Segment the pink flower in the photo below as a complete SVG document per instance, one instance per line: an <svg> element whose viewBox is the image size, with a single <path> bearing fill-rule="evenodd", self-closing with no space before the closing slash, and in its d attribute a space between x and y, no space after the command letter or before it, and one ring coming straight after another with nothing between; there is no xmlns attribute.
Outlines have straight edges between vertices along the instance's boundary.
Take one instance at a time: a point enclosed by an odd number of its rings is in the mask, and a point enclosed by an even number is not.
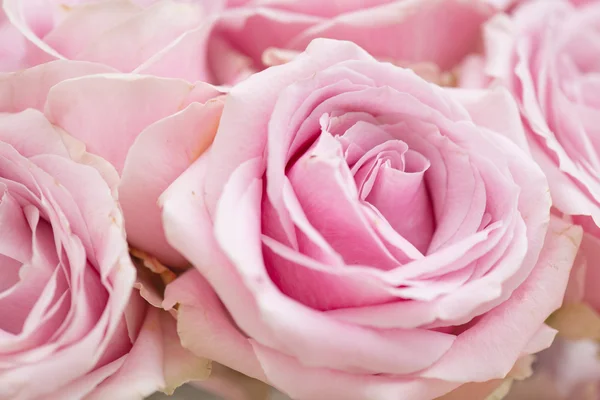
<svg viewBox="0 0 600 400"><path fill-rule="evenodd" d="M600 70L600 53L588 50L598 44L596 39L599 31L600 2L576 8L567 1L534 1L519 8L511 19L500 17L490 22L487 28L487 58L477 66L465 69L464 80L482 82L477 77L483 73L507 86L516 98L527 126L528 140L533 155L548 177L552 193L553 205L565 214L590 217L596 224L600 223L600 181L598 181L600 145L597 141L600 109L598 77Z"/></svg>
<svg viewBox="0 0 600 400"><path fill-rule="evenodd" d="M86 85L87 75L111 72L106 67L87 63L57 61L17 73L0 76L0 260L3 268L0 279L0 399L54 399L75 398L98 399L140 399L158 390L169 391L187 379L207 377L208 361L193 356L179 346L174 319L168 313L149 306L137 293L133 293L136 271L129 256L121 211L116 201L116 191L119 179L116 171L107 161L86 151L84 144L71 136L54 121L67 117L59 112L52 101L61 85ZM93 114L78 116L94 125ZM90 97L88 101L99 107L98 99ZM113 140L108 134L102 140Z"/></svg>
<svg viewBox="0 0 600 400"><path fill-rule="evenodd" d="M444 71L452 68L479 43L480 26L495 10L483 2L472 2L461 0L355 0L333 1L299 0L243 0L239 1L209 0L191 2L180 0L152 1L70 1L65 5L47 0L4 0L4 9L13 26L7 26L0 42L9 56L0 66L5 69L33 65L51 58L62 58L100 62L124 72L134 72L217 83L234 83L265 67L278 49L302 51L313 38L325 37L355 41L377 57L403 64L427 62ZM25 48L27 44L15 39L15 29L27 38L36 48Z"/></svg>
<svg viewBox="0 0 600 400"><path fill-rule="evenodd" d="M598 46L600 3L581 1L532 1L517 8L512 18L500 17L492 20L486 28L487 49L485 58L474 58L464 67L461 79L464 85L473 86L501 84L509 88L519 104L522 116L526 124L527 141L532 154L548 177L554 207L567 218L581 225L585 232L565 300L566 304L553 318L552 325L572 339L600 339L600 292L597 287L600 277L600 188L599 171L600 142L598 142L600 106L599 94L600 52L591 50ZM557 358L553 365L564 363L570 368L576 356L564 360ZM561 389L559 396L566 396L571 390ZM547 379L561 380L561 374L556 374ZM540 376L548 368L541 364ZM584 373L584 366L572 368ZM581 394L573 394L574 398L583 398Z"/></svg>
<svg viewBox="0 0 600 400"><path fill-rule="evenodd" d="M233 88L227 97L214 143L161 196L167 238L199 271L190 270L167 287L164 306L178 304L178 329L184 347L254 377L265 380L297 399L432 399L473 381L494 390L520 357L547 348L555 334L543 321L560 305L581 232L563 221L551 218L548 185L538 166L507 137L524 139L517 108L506 91L468 91L444 89L426 82L409 70L378 62L350 42L316 40L296 59L254 75ZM218 336L214 343L197 339Z"/></svg>

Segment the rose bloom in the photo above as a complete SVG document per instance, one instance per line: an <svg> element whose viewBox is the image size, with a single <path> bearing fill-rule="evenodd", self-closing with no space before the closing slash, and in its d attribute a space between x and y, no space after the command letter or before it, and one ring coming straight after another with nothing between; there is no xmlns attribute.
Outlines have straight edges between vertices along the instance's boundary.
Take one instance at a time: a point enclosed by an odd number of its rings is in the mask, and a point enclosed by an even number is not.
<svg viewBox="0 0 600 400"><path fill-rule="evenodd" d="M294 60L253 75L229 91L214 142L160 197L167 240L196 267L167 286L164 307L178 305L178 330L184 347L244 373L266 381L296 399L432 399L457 389L449 399L484 398L499 386L519 359L549 346L556 332L543 322L560 304L581 234L580 229L550 216L549 187L539 167L512 140L524 135L517 108L506 91L471 91L444 89L427 82L409 70L379 62L353 43L318 39Z"/></svg>
<svg viewBox="0 0 600 400"><path fill-rule="evenodd" d="M0 21L0 69L13 70L55 58L61 58L99 62L125 72L135 72L222 84L234 83L263 68L277 57L276 49L302 51L313 38L325 37L355 41L377 57L403 64L434 63L425 68L440 73L452 68L479 43L481 25L495 10L483 1L445 0L355 0L333 1L299 0L215 0L193 1L172 0L100 1L92 0L57 2L46 0L4 0L5 21Z"/></svg>
<svg viewBox="0 0 600 400"><path fill-rule="evenodd" d="M600 188L599 171L600 141L598 143L600 106L599 90L600 52L589 50L597 47L600 28L600 2L532 1L516 9L512 18L500 17L490 22L486 29L486 57L471 62L463 71L463 83L470 86L503 85L509 88L518 102L526 125L527 141L536 160L548 177L554 206L561 214L584 227L585 233L566 301L576 305L563 308L556 327L565 332L600 324L600 293L597 288L600 277L599 259L600 251ZM592 332L578 332L578 338L596 338ZM567 324L563 320L569 315Z"/></svg>
<svg viewBox="0 0 600 400"><path fill-rule="evenodd" d="M158 390L171 391L185 380L205 378L210 370L207 360L193 356L179 345L174 318L168 313L147 305L133 286L149 291L140 279L136 284L136 270L129 256L121 211L115 198L119 177L112 165L102 158L87 152L84 144L55 123L66 118L76 118L94 123L94 114L66 116L57 106L60 101L60 85L80 84L86 91L88 75L110 72L106 67L87 63L56 61L13 74L0 75L0 261L3 267L0 281L0 399L140 399ZM102 109L101 97L88 97L88 106ZM115 142L106 131L99 140L110 146Z"/></svg>
<svg viewBox="0 0 600 400"><path fill-rule="evenodd" d="M484 81L480 77L495 79L510 89L518 102L527 127L527 137L532 153L548 177L552 193L553 205L562 212L569 215L592 217L578 220L593 225L600 223L600 182L598 178L600 145L597 141L598 133L597 117L600 110L598 73L600 73L600 52L588 51L596 44L596 38L599 32L600 3L595 2L577 9L567 1L533 1L518 8L511 19L500 17L490 22L486 29L487 45L486 58L482 60L482 68L463 68L463 79L471 87Z"/></svg>
<svg viewBox="0 0 600 400"><path fill-rule="evenodd" d="M47 96L43 93L36 95L40 103L36 105L54 125L85 143L89 152L101 156L112 164L120 177L117 188L128 240L136 260L145 265L138 272L138 283L143 297L157 307L161 307L164 284L175 276L165 266L173 270L185 268L190 264L165 241L158 204L158 196L212 143L223 106L221 92L204 83L191 84L181 80L118 73L111 68L99 66L100 73L68 79L61 72L86 63L62 61L48 64L55 65L50 79L36 81L52 87ZM187 380L207 378L206 359L193 356L180 348L173 317L165 312L158 314L165 333L162 338L168 365L165 374L167 392ZM210 379L200 382L203 387L219 393L229 399L256 399L258 395L266 396L268 389L265 385L229 370L220 365L213 364ZM128 369L129 373L143 377L146 365L136 365ZM30 85L25 92L6 91L2 93L17 95L37 92L35 87ZM214 345L216 339L196 337ZM49 68L39 67L41 77ZM115 385L123 385L126 380L119 380Z"/></svg>

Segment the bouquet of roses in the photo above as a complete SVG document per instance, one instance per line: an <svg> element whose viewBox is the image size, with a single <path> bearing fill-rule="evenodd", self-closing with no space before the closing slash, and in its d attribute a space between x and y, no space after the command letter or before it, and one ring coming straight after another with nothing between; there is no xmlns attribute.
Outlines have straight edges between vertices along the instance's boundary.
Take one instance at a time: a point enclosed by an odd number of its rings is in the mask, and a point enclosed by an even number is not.
<svg viewBox="0 0 600 400"><path fill-rule="evenodd" d="M598 400L600 394L600 0L3 0L0 26L0 400L64 399L139 400L159 391L169 394L187 382L230 400L267 400L276 391L296 400Z"/></svg>

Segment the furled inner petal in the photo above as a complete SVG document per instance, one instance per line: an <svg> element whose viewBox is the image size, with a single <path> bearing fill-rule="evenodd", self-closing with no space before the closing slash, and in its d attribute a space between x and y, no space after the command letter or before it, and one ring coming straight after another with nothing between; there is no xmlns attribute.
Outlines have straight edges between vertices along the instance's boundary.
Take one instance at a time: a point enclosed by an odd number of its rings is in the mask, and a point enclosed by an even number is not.
<svg viewBox="0 0 600 400"><path fill-rule="evenodd" d="M394 256L390 253L369 224L359 206L357 190L349 169L343 157L341 145L327 132L322 132L319 140L314 148L308 151L289 171L288 176L304 212L308 219L327 241L344 259L347 264L364 264L383 269L390 269L399 264Z"/></svg>
<svg viewBox="0 0 600 400"><path fill-rule="evenodd" d="M428 160L430 165L427 171L426 185L436 223L436 227L428 249L428 254L477 232L485 211L486 197L485 188L479 175L467 152L441 132L437 126L413 120L406 120L403 124L394 125L390 129L391 134L407 143L410 149L420 154Z"/></svg>
<svg viewBox="0 0 600 400"><path fill-rule="evenodd" d="M22 264L18 261L4 255L0 254L0 268L2 268L2 273L0 276L0 293L1 293L14 286L19 280L19 271Z"/></svg>
<svg viewBox="0 0 600 400"><path fill-rule="evenodd" d="M394 168L393 163L388 160L381 164L373 184L365 200L377 208L396 231L410 242L423 253L427 252L435 227L435 222L427 189L424 179L425 172L429 166L429 162L421 155L413 151L408 151L405 155L406 166L403 170Z"/></svg>
<svg viewBox="0 0 600 400"><path fill-rule="evenodd" d="M405 163L404 156L408 149L406 144L397 140L389 140L379 145L377 145L365 152L363 152L363 156L353 165L348 163L354 176L360 199L363 200L371 193L376 178L377 179L379 170L384 166L398 170L404 171L405 167Z"/></svg>
<svg viewBox="0 0 600 400"><path fill-rule="evenodd" d="M354 74L341 81L335 76L321 76L319 82L314 79L288 87L281 95L272 115L269 125L268 156L267 163L267 193L274 210L280 221L282 231L287 235L287 240L294 246L296 240L289 215L282 203L281 192L286 169L290 168L292 163L303 154L302 151L311 146L318 137L320 130L320 119L322 113L314 118L315 108L325 100L341 92L346 92L361 89L365 85L360 81L361 77ZM299 103L299 98L305 99Z"/></svg>

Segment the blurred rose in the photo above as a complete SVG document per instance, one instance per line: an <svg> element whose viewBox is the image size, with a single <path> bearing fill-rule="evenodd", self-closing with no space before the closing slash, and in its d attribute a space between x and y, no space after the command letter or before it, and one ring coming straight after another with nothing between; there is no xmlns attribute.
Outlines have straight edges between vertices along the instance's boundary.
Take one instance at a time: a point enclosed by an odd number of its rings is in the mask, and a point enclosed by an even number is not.
<svg viewBox="0 0 600 400"><path fill-rule="evenodd" d="M167 244L163 232L157 200L160 194L211 144L217 128L223 104L219 91L209 85L201 83L194 85L181 80L117 73L106 66L104 74L96 74L52 83L52 89L40 107L51 122L85 143L89 151L103 157L112 164L120 175L118 186L119 200L124 215L127 238L137 261L145 266L138 275L138 285L144 298L157 307L161 307L164 285L176 276L163 265L173 269L185 268L189 263ZM256 381L238 377L217 365L204 386L234 398L244 399L266 391L264 385L258 385ZM176 362L171 365L177 384L192 377L202 378L204 369L197 367L199 360L181 360L184 355L173 345L179 343L173 326L174 320L168 314L170 324L172 335L164 342L169 345L169 353ZM67 61L57 65L71 65ZM214 338L207 337L210 344ZM34 88L26 87L31 92Z"/></svg>
<svg viewBox="0 0 600 400"><path fill-rule="evenodd" d="M14 74L0 75L0 260L3 268L0 280L0 399L71 399L142 398L158 389L169 390L188 379L206 377L209 365L206 360L193 357L179 346L173 318L167 313L148 307L138 294L132 294L136 273L128 253L121 212L116 201L117 173L108 162L87 152L85 146L54 124L42 111L52 104L45 101L60 80L107 72L105 67L84 63L69 63L58 61Z"/></svg>
<svg viewBox="0 0 600 400"><path fill-rule="evenodd" d="M202 274L190 270L167 287L164 306L178 304L178 330L185 347L251 376L266 380L296 399L432 399L470 382L490 382L487 394L502 382L519 358L547 347L555 334L543 321L560 305L570 268L580 240L580 230L551 216L547 182L539 169L507 136L524 139L516 106L506 91L466 91L442 89L423 80L410 71L377 61L352 43L316 39L298 58L254 75L230 90L214 142L161 196L167 238ZM197 340L218 335L218 341Z"/></svg>
<svg viewBox="0 0 600 400"><path fill-rule="evenodd" d="M9 57L0 63L0 68L13 70L18 66L32 65L51 58L64 58L100 62L124 72L132 71L195 81L200 80L213 83L233 83L264 67L265 50L282 49L302 51L313 38L325 37L355 41L377 57L402 64L433 63L439 74L450 69L475 48L480 39L480 25L493 13L493 8L481 1L447 0L355 0L333 1L301 0L206 0L200 1L166 0L138 0L133 2L121 0L55 2L48 0L4 0L4 9L12 24L0 29L4 51ZM34 44L34 49L19 36L19 31Z"/></svg>
<svg viewBox="0 0 600 400"><path fill-rule="evenodd" d="M600 147L598 126L600 111L599 93L600 52L591 50L598 47L598 34L600 30L600 3L585 1L532 1L517 8L511 18L499 17L489 22L486 28L486 58L471 58L464 68L461 80L464 86L504 85L509 88L519 103L526 126L527 139L533 155L548 177L554 206L567 218L583 226L585 233L571 276L564 306L549 319L548 323L559 330L560 340L540 358L533 378L515 386L510 399L531 399L591 400L599 397L600 368L595 341L600 340L600 292L597 287L600 280L600 196L599 163Z"/></svg>
<svg viewBox="0 0 600 400"><path fill-rule="evenodd" d="M472 86L483 83L480 77L487 76L496 79L510 89L519 103L527 127L528 139L532 153L548 177L553 197L553 205L567 215L592 217L588 222L579 217L578 222L591 225L589 231L600 222L600 129L600 99L597 95L600 91L600 52L590 50L598 46L598 35L600 31L600 3L596 2L577 9L567 1L534 1L518 8L512 18L498 17L487 25L487 57L479 67L474 64L464 70L463 80Z"/></svg>
<svg viewBox="0 0 600 400"><path fill-rule="evenodd" d="M574 341L560 338L555 340L551 348L540 354L535 365L536 372L530 379L515 384L505 400L597 400L600 396L600 370L599 345L597 341L589 340L582 340Z"/></svg>
<svg viewBox="0 0 600 400"><path fill-rule="evenodd" d="M188 263L167 243L163 232L159 208L157 202L159 195L211 144L218 125L223 103L219 96L220 92L211 86L200 82L194 85L182 80L127 74L110 73L87 76L61 82L53 87L48 96L45 107L45 113L50 121L86 144L88 151L104 158L115 167L121 178L118 187L119 201L123 211L128 241L132 247L146 252L171 268L185 267Z"/></svg>

